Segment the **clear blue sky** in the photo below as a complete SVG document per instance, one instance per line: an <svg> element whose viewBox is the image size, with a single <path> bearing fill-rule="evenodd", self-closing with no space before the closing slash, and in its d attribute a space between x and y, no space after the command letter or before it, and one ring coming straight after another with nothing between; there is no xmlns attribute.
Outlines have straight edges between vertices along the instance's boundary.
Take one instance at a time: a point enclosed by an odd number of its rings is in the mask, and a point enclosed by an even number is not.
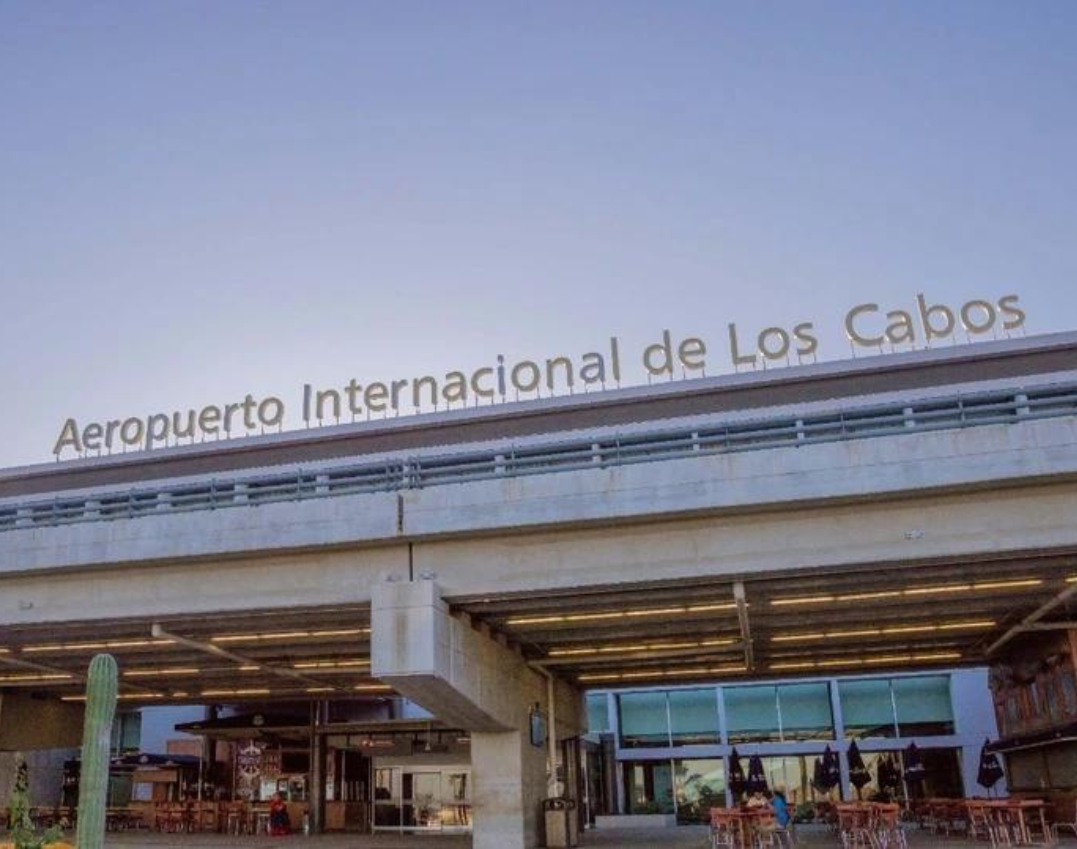
<svg viewBox="0 0 1077 849"><path fill-rule="evenodd" d="M1077 327L1077 8L1075 2L490 2L6 2L0 9L0 466L48 460L63 418L102 419L240 400L246 392L281 394L293 406L302 381L330 385L484 365L500 352L511 358L582 352L614 332L641 346L665 327L719 341L729 320L746 329L815 319L825 359L848 354L839 332L843 310L862 299L910 309L917 291L952 304L974 296L1021 292L1030 333Z"/></svg>

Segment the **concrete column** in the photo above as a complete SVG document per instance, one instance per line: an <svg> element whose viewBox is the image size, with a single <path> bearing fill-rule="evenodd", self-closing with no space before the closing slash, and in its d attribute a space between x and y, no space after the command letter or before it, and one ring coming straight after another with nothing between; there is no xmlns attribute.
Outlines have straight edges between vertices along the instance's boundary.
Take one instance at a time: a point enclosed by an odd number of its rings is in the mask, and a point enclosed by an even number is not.
<svg viewBox="0 0 1077 849"><path fill-rule="evenodd" d="M522 731L504 732L471 732L471 752L473 783L472 798L474 828L473 849L532 849L544 844L541 804L546 788L546 756L544 748L531 746L529 733Z"/></svg>
<svg viewBox="0 0 1077 849"><path fill-rule="evenodd" d="M372 595L371 668L373 676L393 686L396 691L428 710L448 726L470 731L472 764L473 842L475 849L532 849L542 844L541 801L547 794L547 747L531 745L530 720L532 710L537 704L547 716L556 715L557 740L580 734L584 717L579 691L559 679L549 680L529 666L522 656L483 628L474 628L468 619L453 616L434 581L384 583L375 586Z"/></svg>

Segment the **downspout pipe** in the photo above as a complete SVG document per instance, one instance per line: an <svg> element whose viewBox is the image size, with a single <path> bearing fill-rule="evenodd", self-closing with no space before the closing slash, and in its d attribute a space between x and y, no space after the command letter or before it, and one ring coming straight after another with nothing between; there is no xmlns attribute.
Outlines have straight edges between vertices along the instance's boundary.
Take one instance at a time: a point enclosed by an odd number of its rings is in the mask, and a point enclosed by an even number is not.
<svg viewBox="0 0 1077 849"><path fill-rule="evenodd" d="M530 668L537 672L546 679L547 689L547 698L549 718L547 733L549 767L548 772L548 796L551 798L559 796L559 790L556 770L557 760L557 741L555 691L555 678L545 667L534 664L529 664Z"/></svg>

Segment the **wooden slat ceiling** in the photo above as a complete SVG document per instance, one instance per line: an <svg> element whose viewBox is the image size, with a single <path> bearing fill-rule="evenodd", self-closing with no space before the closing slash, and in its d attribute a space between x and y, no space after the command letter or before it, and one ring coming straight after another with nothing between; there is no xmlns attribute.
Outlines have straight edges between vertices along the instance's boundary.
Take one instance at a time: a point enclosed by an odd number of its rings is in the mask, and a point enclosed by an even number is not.
<svg viewBox="0 0 1077 849"><path fill-rule="evenodd" d="M1068 586L1067 579L1077 575L1077 558L1070 555L957 563L929 563L882 568L877 565L824 571L816 570L743 578L750 643L750 669L734 597L734 579L725 578L559 593L536 597L454 599L456 607L517 643L527 656L586 686L597 686L871 672L986 663L985 648L999 635ZM1052 613L1053 618L1073 618L1073 611L1063 607Z"/></svg>
<svg viewBox="0 0 1077 849"><path fill-rule="evenodd" d="M210 614L156 619L131 619L0 628L0 687L27 688L73 699L82 692L82 675L92 655L103 650L115 654L121 669L121 698L128 703L265 701L322 698L355 698L370 694L386 695L389 689L369 677L370 607L352 605L328 608ZM222 649L250 663L222 657L179 642L153 637L152 628L156 621L170 634ZM281 669L303 676L301 680L278 673Z"/></svg>
<svg viewBox="0 0 1077 849"><path fill-rule="evenodd" d="M453 611L506 636L532 662L546 664L559 675L589 687L922 669L985 663L985 648L1003 632L1066 588L1077 575L1077 557L1056 555L887 567L869 566L742 577L751 650L747 653L734 593L735 579L727 577L526 594L450 599ZM359 698L390 695L392 691L370 677L370 610L365 604L321 608L209 614L156 620L171 635L219 647L250 662L215 656L190 645L153 639L152 621L144 618L0 628L0 687L20 687L72 699L81 692L81 673L96 650L115 653L123 672L123 696L128 703L282 701ZM1052 610L1051 619L1077 619L1073 604ZM302 681L279 674L281 669L302 675Z"/></svg>

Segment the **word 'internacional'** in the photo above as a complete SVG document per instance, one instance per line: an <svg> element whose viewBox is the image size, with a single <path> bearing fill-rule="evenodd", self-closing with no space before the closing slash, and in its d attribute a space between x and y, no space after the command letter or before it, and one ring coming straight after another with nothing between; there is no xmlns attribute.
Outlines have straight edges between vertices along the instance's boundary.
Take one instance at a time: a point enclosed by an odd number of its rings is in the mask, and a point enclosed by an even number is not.
<svg viewBox="0 0 1077 849"><path fill-rule="evenodd" d="M353 379L341 387L319 389L307 383L302 387L301 418L306 426L319 426L349 418L417 413L438 408L500 402L607 386L622 384L622 342L612 336L604 346L575 357L559 355L537 361L525 359L510 363L500 354L493 363L470 371L452 370L443 375L362 383ZM58 459L65 451L77 453L141 449L282 429L288 417L286 403L276 395L258 399L248 393L242 401L193 409L89 423L81 427L74 417L66 420L53 450ZM885 309L877 303L862 303L851 308L844 316L843 329L852 347L883 350L883 346L927 346L936 341L951 340L960 329L971 337L1022 329L1026 319L1017 295L1005 295L995 301L974 298L955 309L943 304L932 304L920 293L911 309ZM768 366L816 357L819 345L813 321L802 321L788 327L772 326L745 337L733 322L727 325L728 361L734 368ZM646 345L633 360L648 378L694 377L705 373L709 348L706 340L697 336L675 337L665 329L658 340Z"/></svg>

